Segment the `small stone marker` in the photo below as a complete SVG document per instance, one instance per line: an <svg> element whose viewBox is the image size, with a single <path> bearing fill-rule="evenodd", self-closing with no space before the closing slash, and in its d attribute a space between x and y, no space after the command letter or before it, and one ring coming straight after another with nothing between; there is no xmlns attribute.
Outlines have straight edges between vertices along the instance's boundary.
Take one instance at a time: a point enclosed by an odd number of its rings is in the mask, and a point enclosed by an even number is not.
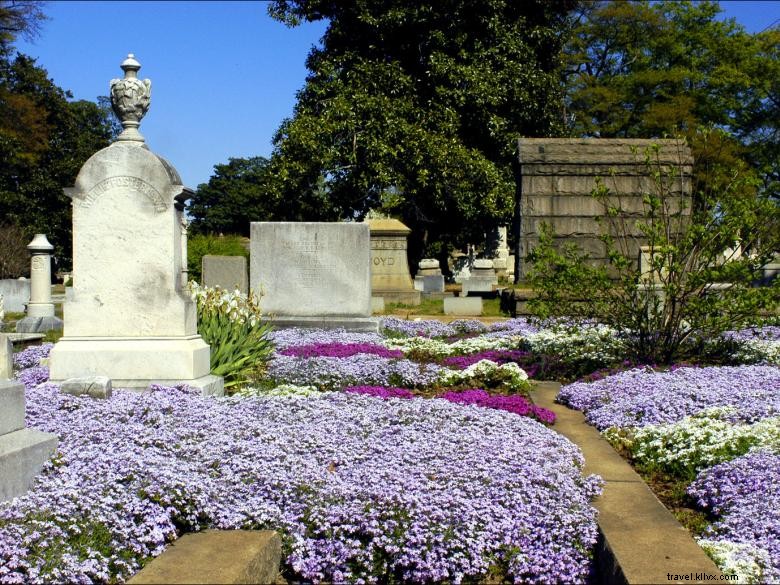
<svg viewBox="0 0 780 585"><path fill-rule="evenodd" d="M27 247L31 254L31 286L30 301L27 307L27 316L18 322L16 326L16 331L22 333L34 333L63 329L63 321L55 316L55 308L51 298L51 253L53 249L45 234L37 234Z"/></svg>
<svg viewBox="0 0 780 585"><path fill-rule="evenodd" d="M483 299L480 297L445 297L443 300L444 315L469 316L478 316L482 315L483 309Z"/></svg>
<svg viewBox="0 0 780 585"><path fill-rule="evenodd" d="M439 261L435 259L422 259L419 264L418 271L416 275L414 284L415 288L423 293L441 293L445 291L444 278L441 272Z"/></svg>
<svg viewBox="0 0 780 585"><path fill-rule="evenodd" d="M6 334L0 334L0 380L9 379L13 378L13 353L12 342L10 336Z"/></svg>
<svg viewBox="0 0 780 585"><path fill-rule="evenodd" d="M3 297L3 303L5 312L24 312L26 307L30 300L30 280L23 278L17 279L4 279L0 280L0 293Z"/></svg>
<svg viewBox="0 0 780 585"><path fill-rule="evenodd" d="M245 257L240 256L203 255L202 260L202 284L206 287L219 287L223 289L232 291L237 289L244 294L248 293L247 261Z"/></svg>
<svg viewBox="0 0 780 585"><path fill-rule="evenodd" d="M107 376L91 376L93 377L73 378L62 382L59 390L63 393L77 396L80 395L87 395L93 398L106 399L112 397L112 382Z"/></svg>
<svg viewBox="0 0 780 585"><path fill-rule="evenodd" d="M463 280L463 294L467 296L472 293L482 294L494 292L494 285L498 284L496 273L493 266L493 260L487 259L475 259L469 278Z"/></svg>
<svg viewBox="0 0 780 585"><path fill-rule="evenodd" d="M197 333L196 308L183 283L186 266L186 222L183 215L183 203L190 193L171 164L147 148L137 126L149 107L151 83L136 77L141 65L130 55L121 65L126 77L111 81L112 108L122 122L123 131L114 143L93 155L80 170L73 188L65 191L73 199L73 263L74 285L68 291L64 305L64 335L50 353L50 380L57 382L89 376L107 376L119 388L145 388L155 380L170 385L183 383L200 388L204 394L222 394L224 382L222 378L210 375L210 348Z"/></svg>
<svg viewBox="0 0 780 585"><path fill-rule="evenodd" d="M262 294L262 308L276 327L342 328L360 331L378 331L377 320L371 318L371 287L369 227L364 223L272 222L252 222L250 228L251 239L250 288Z"/></svg>
<svg viewBox="0 0 780 585"><path fill-rule="evenodd" d="M373 296L382 296L386 302L393 302L411 305L419 305L421 301L421 294L414 288L409 270L407 254L407 240L411 229L396 219L372 219L367 221L370 229L371 243L371 283Z"/></svg>
<svg viewBox="0 0 780 585"><path fill-rule="evenodd" d="M0 380L0 502L10 500L25 493L33 483L35 477L55 450L58 442L56 435L25 427L25 407L24 386L20 383L10 380Z"/></svg>

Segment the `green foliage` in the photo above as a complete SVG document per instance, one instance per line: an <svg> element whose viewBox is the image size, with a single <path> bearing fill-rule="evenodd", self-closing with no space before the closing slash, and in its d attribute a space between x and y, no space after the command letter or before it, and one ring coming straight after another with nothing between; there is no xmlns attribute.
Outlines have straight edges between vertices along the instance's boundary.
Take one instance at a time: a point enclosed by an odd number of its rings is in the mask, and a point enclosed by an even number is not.
<svg viewBox="0 0 780 585"><path fill-rule="evenodd" d="M579 320L594 319L612 327L624 336L629 358L646 363L669 363L699 354L709 340L725 330L739 328L753 322L760 312L776 307L780 301L780 282L776 279L771 286L757 287L752 284L761 277L761 269L780 248L780 208L776 202L757 191L755 176L745 168L726 169L712 165L713 177L699 181L699 185L719 185L717 190L698 192L692 209L684 204L671 188L680 170L663 168L658 162L656 147L643 154L649 174L654 180L654 191L645 194L643 215L634 221L628 218L617 198L603 181L592 194L604 207L602 234L609 257L608 266L589 265L587 255L572 246L560 250L555 247L551 231L547 228L527 260L532 263L529 281L539 295L530 301L531 309L541 317L566 316ZM637 228L652 257L650 268L643 274L631 247ZM739 243L743 254L723 256L724 252ZM701 139L705 144L709 133L705 132Z"/></svg>
<svg viewBox="0 0 780 585"><path fill-rule="evenodd" d="M744 158L758 171L765 190L776 194L780 178L780 30L774 29L751 35L731 18L724 21L717 19L720 9L716 1L612 1L584 3L577 26L566 48L567 72L567 102L573 134L606 137L658 137L666 133L687 135L690 140L698 125L711 125L730 130L739 141L740 148L729 153ZM700 156L695 140L691 140L695 160Z"/></svg>
<svg viewBox="0 0 780 585"><path fill-rule="evenodd" d="M249 221L273 221L285 219L284 212L275 208L277 202L267 196L269 189L268 160L262 157L230 158L228 164L215 165L214 173L207 184L201 184L188 204L188 212L192 219L191 228L194 233L229 233L240 234L249 237Z"/></svg>
<svg viewBox="0 0 780 585"><path fill-rule="evenodd" d="M104 100L101 104L84 101L68 101L72 96L54 84L45 70L37 66L34 59L17 53L13 61L0 54L0 161L0 215L4 222L17 225L29 234L46 233L55 248L54 254L62 266L69 266L71 254L71 201L62 191L63 187L72 186L80 167L94 152L108 145L117 129Z"/></svg>
<svg viewBox="0 0 780 585"><path fill-rule="evenodd" d="M245 247L241 236L233 235L216 236L208 234L197 234L188 238L187 245L187 257L188 275L190 279L200 282L201 278L202 258L205 255L242 256L249 258L249 252Z"/></svg>
<svg viewBox="0 0 780 585"><path fill-rule="evenodd" d="M289 25L323 19L330 21L321 48L313 49L306 63L311 73L299 95L293 117L283 122L277 134L271 163L271 197L294 206L290 213L311 220L361 218L372 208L401 218L413 231L410 243L410 260L456 245L483 241L486 230L510 221L514 200L516 134L536 136L556 134L561 118L561 89L558 70L563 27L572 2L485 0L478 2L455 0L433 3L381 1L335 3L315 0L278 0L268 7L272 16Z"/></svg>
<svg viewBox="0 0 780 585"><path fill-rule="evenodd" d="M190 286L197 304L198 316L198 331L211 350L211 374L224 377L226 389L237 389L261 377L268 362L272 358L274 346L268 335L272 329L270 325L261 322L262 313L256 296L237 294L217 288L200 287L192 280Z"/></svg>

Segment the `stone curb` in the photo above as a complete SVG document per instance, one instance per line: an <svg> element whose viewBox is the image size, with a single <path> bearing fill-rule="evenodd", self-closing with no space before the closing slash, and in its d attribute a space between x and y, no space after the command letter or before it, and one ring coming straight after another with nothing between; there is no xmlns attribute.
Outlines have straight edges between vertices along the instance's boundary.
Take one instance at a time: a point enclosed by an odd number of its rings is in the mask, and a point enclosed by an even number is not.
<svg viewBox="0 0 780 585"><path fill-rule="evenodd" d="M586 422L583 413L554 402L561 385L556 382L537 382L530 393L535 404L553 411L557 418L552 428L579 446L585 457L584 474L599 474L605 481L603 493L594 503L599 513L599 540L595 554L595 580L600 583L664 583L678 581L693 583L705 583L722 580L721 572L714 563L703 551L688 532L656 497L642 479L596 430Z"/></svg>
<svg viewBox="0 0 780 585"><path fill-rule="evenodd" d="M128 585L157 584L248 584L255 583L270 584L285 583L279 572L281 561L281 539L275 531L227 530L207 530L202 532L186 534L172 543L161 555L154 559L128 581Z"/></svg>

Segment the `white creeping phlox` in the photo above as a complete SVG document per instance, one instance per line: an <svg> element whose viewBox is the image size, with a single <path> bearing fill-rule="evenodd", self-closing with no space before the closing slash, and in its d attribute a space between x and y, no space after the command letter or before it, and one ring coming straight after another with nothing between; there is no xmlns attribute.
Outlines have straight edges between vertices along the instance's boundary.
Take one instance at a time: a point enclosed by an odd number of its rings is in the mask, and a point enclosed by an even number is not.
<svg viewBox="0 0 780 585"><path fill-rule="evenodd" d="M628 445L637 461L644 464L653 464L669 469L681 469L696 471L759 449L780 453L780 417L765 418L752 424L739 424L730 420L737 410L730 407L708 409L674 423L661 425L648 425L637 430L628 440ZM607 436L614 442L618 434L613 428Z"/></svg>
<svg viewBox="0 0 780 585"><path fill-rule="evenodd" d="M316 386L306 385L302 386L291 384L282 384L270 389L266 389L251 387L244 387L232 396L238 398L261 397L296 398L301 397L305 398L316 397L320 397L330 392L319 390Z"/></svg>
<svg viewBox="0 0 780 585"><path fill-rule="evenodd" d="M757 339L755 340L745 340L736 357L741 363L760 363L780 366L780 341L776 340L763 340Z"/></svg>
<svg viewBox="0 0 780 585"><path fill-rule="evenodd" d="M722 540L697 539L698 543L702 548L715 562L725 575L736 575L739 583L753 584L766 582L763 576L765 567L769 566L771 562L768 552L746 543L740 543Z"/></svg>
<svg viewBox="0 0 780 585"><path fill-rule="evenodd" d="M426 354L434 358L441 358L456 355L463 355L485 351L501 349L514 349L520 347L523 341L521 336L512 336L489 338L481 336L462 339L449 343L439 340L422 337L390 338L383 340L383 345L389 349L398 349L407 354L413 352Z"/></svg>
<svg viewBox="0 0 780 585"><path fill-rule="evenodd" d="M615 329L602 325L584 327L576 330L566 329L544 329L536 333L528 335L526 339L535 353L565 355L568 360L585 360L608 363L621 358L625 353L624 343L618 338Z"/></svg>
<svg viewBox="0 0 780 585"><path fill-rule="evenodd" d="M481 360L463 370L441 370L440 381L446 385L454 385L468 382L475 379L501 378L503 384L507 385L509 390L519 392L528 389L529 385L527 373L515 362L499 365L489 360Z"/></svg>

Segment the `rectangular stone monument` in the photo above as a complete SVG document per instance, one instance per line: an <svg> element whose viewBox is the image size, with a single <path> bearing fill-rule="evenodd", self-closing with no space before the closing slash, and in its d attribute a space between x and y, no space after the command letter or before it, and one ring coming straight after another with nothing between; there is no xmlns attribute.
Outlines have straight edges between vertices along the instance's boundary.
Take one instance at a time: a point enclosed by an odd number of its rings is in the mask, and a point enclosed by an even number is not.
<svg viewBox="0 0 780 585"><path fill-rule="evenodd" d="M4 299L4 310L7 312L24 312L27 304L30 302L31 288L30 280L26 279L0 279L0 293Z"/></svg>
<svg viewBox="0 0 780 585"><path fill-rule="evenodd" d="M280 327L343 328L362 331L378 331L378 322L371 318L371 285L369 229L366 223L272 222L252 222L250 228L251 249L250 268L250 288L262 294L261 303L263 311L275 325Z"/></svg>
<svg viewBox="0 0 780 585"><path fill-rule="evenodd" d="M478 316L482 315L483 309L483 299L480 297L445 297L443 300L443 308L445 315L466 316Z"/></svg>
<svg viewBox="0 0 780 585"><path fill-rule="evenodd" d="M54 452L59 441L56 435L25 427L25 407L24 386L20 383L10 380L0 380L0 502L9 500L22 495L30 488L36 475L40 472L44 464Z"/></svg>
<svg viewBox="0 0 780 585"><path fill-rule="evenodd" d="M0 334L0 380L13 378L13 351L11 338L6 334Z"/></svg>
<svg viewBox="0 0 780 585"><path fill-rule="evenodd" d="M410 305L419 305L421 301L421 293L414 288L409 270L407 254L407 239L412 230L396 219L372 219L367 221L370 229L371 243L371 270L373 295L383 297L386 302L392 302Z"/></svg>
<svg viewBox="0 0 780 585"><path fill-rule="evenodd" d="M245 256L204 255L202 258L202 285L208 287L220 287L227 290L238 290L244 294L248 293L247 263Z"/></svg>

